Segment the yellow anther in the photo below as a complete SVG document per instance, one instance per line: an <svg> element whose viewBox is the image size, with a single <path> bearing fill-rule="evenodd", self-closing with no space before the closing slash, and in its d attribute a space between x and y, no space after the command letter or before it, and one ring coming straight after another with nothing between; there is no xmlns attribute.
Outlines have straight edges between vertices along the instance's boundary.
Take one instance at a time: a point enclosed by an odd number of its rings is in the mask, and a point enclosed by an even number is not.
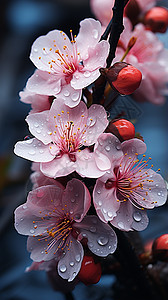
<svg viewBox="0 0 168 300"><path fill-rule="evenodd" d="M43 48L43 51L45 51L45 48Z"/></svg>
<svg viewBox="0 0 168 300"><path fill-rule="evenodd" d="M41 58L42 57L39 57L39 61Z"/></svg>
<svg viewBox="0 0 168 300"><path fill-rule="evenodd" d="M145 155L144 153L143 157L147 156Z"/></svg>
<svg viewBox="0 0 168 300"><path fill-rule="evenodd" d="M50 48L49 51L52 51L52 48Z"/></svg>

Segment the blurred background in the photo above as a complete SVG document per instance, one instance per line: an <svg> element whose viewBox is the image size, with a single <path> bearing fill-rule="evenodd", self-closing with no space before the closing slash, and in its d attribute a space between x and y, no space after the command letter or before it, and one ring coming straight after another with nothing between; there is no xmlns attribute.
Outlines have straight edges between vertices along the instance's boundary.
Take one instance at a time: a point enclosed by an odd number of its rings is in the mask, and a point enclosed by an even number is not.
<svg viewBox="0 0 168 300"><path fill-rule="evenodd" d="M66 298L60 293L54 292L47 280L45 272L36 272L24 273L25 268L31 264L28 253L26 249L26 237L19 235L15 230L13 224L13 212L15 208L26 200L27 191L29 190L29 176L31 171L29 162L14 155L13 150L14 144L29 134L27 126L24 120L30 109L29 105L19 102L19 91L23 90L27 80L34 71L34 67L32 63L29 59L29 55L32 43L39 35L44 35L49 31L55 29L60 29L68 33L71 28L74 34L78 34L79 22L84 18L93 16L90 10L89 0L1 0L0 19L0 142L0 253L0 300L35 300L55 299L60 300ZM143 137L148 147L147 154L152 157L152 161L155 169L161 168L161 173L168 181L168 140L167 136L168 124L168 101L162 106L155 106L150 103L135 103L128 97L125 101L123 96L120 101L120 108L128 101L129 105L128 114L131 113L132 118L136 119L136 129ZM73 292L75 299L112 299L110 287L115 278L108 276L103 276L97 285L86 288L83 284L79 284ZM149 215L150 219L150 223L148 227L142 234L142 239L147 240L153 238L163 233L168 233L168 227L167 208L163 207L152 211ZM168 31L166 34L157 34L168 49ZM168 6L167 1L159 1L160 5Z"/></svg>

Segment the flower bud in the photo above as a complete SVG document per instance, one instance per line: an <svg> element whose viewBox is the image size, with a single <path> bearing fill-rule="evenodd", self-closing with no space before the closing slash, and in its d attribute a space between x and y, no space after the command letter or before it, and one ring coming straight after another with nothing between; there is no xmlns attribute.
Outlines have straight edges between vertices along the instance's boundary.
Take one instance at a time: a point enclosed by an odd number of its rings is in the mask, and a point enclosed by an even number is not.
<svg viewBox="0 0 168 300"><path fill-rule="evenodd" d="M117 119L119 120L111 121L109 124L106 130L106 132L108 132L112 133L116 136L117 136L121 143L122 142L125 140L128 140L134 138L135 136L135 128L133 124L129 121L125 119Z"/></svg>
<svg viewBox="0 0 168 300"><path fill-rule="evenodd" d="M168 11L166 8L162 7L153 7L146 13L144 19L144 23L146 26L146 28L150 30L155 33L155 32L159 32L162 33L166 32L168 25Z"/></svg>
<svg viewBox="0 0 168 300"><path fill-rule="evenodd" d="M164 261L168 261L168 234L164 234L154 240L152 247L152 253L154 258L157 259Z"/></svg>
<svg viewBox="0 0 168 300"><path fill-rule="evenodd" d="M129 2L128 0L128 4L125 7L124 12L124 16L128 17L133 25L136 25L138 22L138 18L141 12L140 8L137 1L135 0L130 0Z"/></svg>
<svg viewBox="0 0 168 300"><path fill-rule="evenodd" d="M102 271L101 270L101 264L99 263L95 263L93 257L91 256L84 256L83 259L81 266L80 272L78 274L78 279L84 283L85 285L94 284L95 284L100 280Z"/></svg>
<svg viewBox="0 0 168 300"><path fill-rule="evenodd" d="M138 88L140 84L142 79L142 75L140 71L133 66L124 62L117 62L112 66L108 69L105 69L101 68L100 71L107 79L112 88L118 91L118 93L122 94L123 95L127 95L131 94Z"/></svg>

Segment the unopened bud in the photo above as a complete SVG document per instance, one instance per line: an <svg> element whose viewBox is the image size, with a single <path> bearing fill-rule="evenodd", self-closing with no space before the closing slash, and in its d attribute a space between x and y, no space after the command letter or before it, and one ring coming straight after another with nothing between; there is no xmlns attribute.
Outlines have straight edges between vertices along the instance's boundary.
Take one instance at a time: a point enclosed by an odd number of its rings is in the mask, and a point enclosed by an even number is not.
<svg viewBox="0 0 168 300"><path fill-rule="evenodd" d="M130 0L126 6L125 7L124 12L124 16L128 17L133 25L136 25L138 22L138 18L141 12L140 8L137 1L135 0Z"/></svg>
<svg viewBox="0 0 168 300"><path fill-rule="evenodd" d="M155 32L159 32L162 33L166 32L168 25L168 11L166 8L162 7L153 7L146 13L144 19L144 23L146 26L146 28L150 30L155 33Z"/></svg>
<svg viewBox="0 0 168 300"><path fill-rule="evenodd" d="M165 261L168 261L168 234L164 234L154 240L154 242L152 246L152 253L154 258Z"/></svg>
<svg viewBox="0 0 168 300"><path fill-rule="evenodd" d="M91 256L87 256L86 254L83 258L82 265L81 263L81 268L78 274L78 279L83 282L83 283L87 285L91 284L95 284L100 280L102 272L101 268L101 264L98 262L99 263L95 263L94 258Z"/></svg>
<svg viewBox="0 0 168 300"><path fill-rule="evenodd" d="M105 77L106 75L107 80L113 89L117 90L119 94L126 95L132 94L140 85L142 79L142 75L140 71L131 65L124 62L118 62L108 69L105 69L101 68L100 71Z"/></svg>

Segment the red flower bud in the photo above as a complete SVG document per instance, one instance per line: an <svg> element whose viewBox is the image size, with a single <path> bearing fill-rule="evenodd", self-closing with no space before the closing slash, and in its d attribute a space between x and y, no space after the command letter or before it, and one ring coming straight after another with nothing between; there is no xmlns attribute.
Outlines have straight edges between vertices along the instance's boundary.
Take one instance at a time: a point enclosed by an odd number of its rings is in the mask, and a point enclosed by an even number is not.
<svg viewBox="0 0 168 300"><path fill-rule="evenodd" d="M152 253L154 257L154 258L165 261L168 261L168 234L163 234L165 235L162 235L154 240L154 242L152 246Z"/></svg>
<svg viewBox="0 0 168 300"><path fill-rule="evenodd" d="M147 26L145 27L155 33L156 32L164 33L166 31L168 24L168 11L166 8L160 7L153 7L146 13L144 19L144 24Z"/></svg>
<svg viewBox="0 0 168 300"><path fill-rule="evenodd" d="M142 79L142 75L140 71L131 65L128 65L125 67L119 72L116 80L112 82L112 84L117 91L121 94L126 95L132 94L140 85Z"/></svg>
<svg viewBox="0 0 168 300"><path fill-rule="evenodd" d="M135 128L133 124L129 121L125 119L120 119L118 120L114 122L113 121L113 125L115 125L118 130L119 133L123 140L127 140L131 139L135 137Z"/></svg>
<svg viewBox="0 0 168 300"><path fill-rule="evenodd" d="M85 285L94 284L95 284L100 280L102 271L101 270L101 264L99 263L95 263L93 257L91 256L84 256L81 267L80 272L78 274L78 279L84 283Z"/></svg>
<svg viewBox="0 0 168 300"><path fill-rule="evenodd" d="M128 17L134 26L135 25L138 23L138 18L141 12L140 8L136 0L130 0L126 6L125 7L124 12L124 16Z"/></svg>

